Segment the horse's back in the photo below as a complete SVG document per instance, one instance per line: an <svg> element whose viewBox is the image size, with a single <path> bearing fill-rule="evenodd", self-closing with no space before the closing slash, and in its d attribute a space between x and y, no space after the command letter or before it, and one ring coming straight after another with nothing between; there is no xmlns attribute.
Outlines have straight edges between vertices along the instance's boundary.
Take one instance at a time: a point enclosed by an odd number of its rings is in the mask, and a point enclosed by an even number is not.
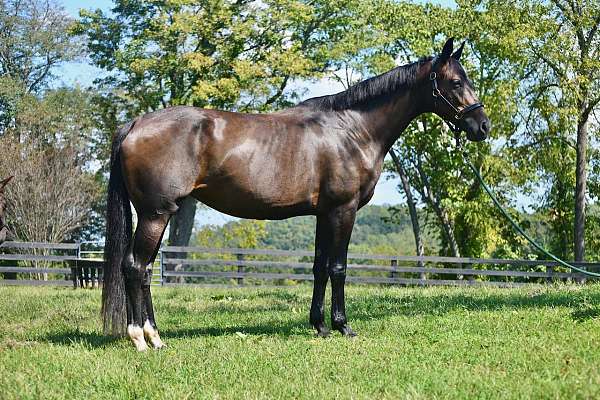
<svg viewBox="0 0 600 400"><path fill-rule="evenodd" d="M304 115L302 111L271 114L246 114L186 107L173 107L145 115L137 119L122 145L122 157L128 190L136 208L168 212L176 210L176 200L190 194L211 207L232 215L253 218L284 218L289 216L314 213L317 204L321 177L318 167L323 163L319 140L321 127L314 117Z"/></svg>

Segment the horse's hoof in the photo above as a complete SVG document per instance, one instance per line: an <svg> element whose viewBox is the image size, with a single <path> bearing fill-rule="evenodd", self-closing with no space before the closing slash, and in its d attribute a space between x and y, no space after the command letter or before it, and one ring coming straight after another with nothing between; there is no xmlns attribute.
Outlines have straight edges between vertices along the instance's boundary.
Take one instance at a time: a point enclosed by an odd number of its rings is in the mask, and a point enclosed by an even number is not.
<svg viewBox="0 0 600 400"><path fill-rule="evenodd" d="M167 345L159 339L157 340L159 341L151 341L151 343L153 347L155 350L166 349L167 347Z"/></svg>
<svg viewBox="0 0 600 400"><path fill-rule="evenodd" d="M148 350L148 346L145 341L140 342L134 341L134 344L138 352L145 352Z"/></svg>
<svg viewBox="0 0 600 400"><path fill-rule="evenodd" d="M336 327L336 331L337 330L344 336L350 338L356 337L357 335L358 334L354 331L352 329L349 325L346 324L339 327Z"/></svg>
<svg viewBox="0 0 600 400"><path fill-rule="evenodd" d="M142 352L147 351L148 347L144 338L143 329L137 326L129 325L127 329L128 334L131 340L136 347L137 351Z"/></svg>
<svg viewBox="0 0 600 400"><path fill-rule="evenodd" d="M144 336L150 343L154 349L161 349L167 346L161 340L157 330L147 321L146 321L143 328Z"/></svg>
<svg viewBox="0 0 600 400"><path fill-rule="evenodd" d="M318 325L320 326L315 326L315 328L317 331L317 336L320 337L326 338L327 337L330 335L330 330L324 325Z"/></svg>

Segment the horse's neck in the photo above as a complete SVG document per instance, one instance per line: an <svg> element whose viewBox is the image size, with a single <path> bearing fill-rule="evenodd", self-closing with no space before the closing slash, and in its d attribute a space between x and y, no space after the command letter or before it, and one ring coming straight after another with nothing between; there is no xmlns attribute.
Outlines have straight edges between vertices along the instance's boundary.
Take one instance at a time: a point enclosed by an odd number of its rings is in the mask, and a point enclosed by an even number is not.
<svg viewBox="0 0 600 400"><path fill-rule="evenodd" d="M365 124L366 130L374 142L380 147L381 157L384 157L394 143L410 123L419 115L424 112L417 94L407 91L390 98L389 101L382 101L378 105L367 110L361 111Z"/></svg>

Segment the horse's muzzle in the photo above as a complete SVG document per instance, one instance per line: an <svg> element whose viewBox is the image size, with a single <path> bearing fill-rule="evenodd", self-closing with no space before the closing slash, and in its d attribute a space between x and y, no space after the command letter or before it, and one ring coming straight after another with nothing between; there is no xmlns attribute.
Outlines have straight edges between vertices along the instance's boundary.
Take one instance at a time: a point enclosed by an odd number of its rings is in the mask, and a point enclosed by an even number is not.
<svg viewBox="0 0 600 400"><path fill-rule="evenodd" d="M465 127L464 131L466 132L467 139L471 141L478 142L485 140L488 136L490 132L491 126L489 119L486 117L482 119L470 118L470 117L465 119Z"/></svg>

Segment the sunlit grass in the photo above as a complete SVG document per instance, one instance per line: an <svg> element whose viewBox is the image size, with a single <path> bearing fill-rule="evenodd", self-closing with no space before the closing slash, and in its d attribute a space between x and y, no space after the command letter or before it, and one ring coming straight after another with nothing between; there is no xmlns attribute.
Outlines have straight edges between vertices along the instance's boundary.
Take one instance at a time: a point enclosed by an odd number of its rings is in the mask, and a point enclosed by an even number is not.
<svg viewBox="0 0 600 400"><path fill-rule="evenodd" d="M309 286L285 289L214 289L168 288L154 290L159 326L169 349L140 354L125 340L114 340L101 336L99 313L100 291L64 289L0 287L0 399L45 398L242 398L597 398L600 394L600 285L512 289L452 288L393 288L348 286L348 316L360 336L352 341L335 334L327 339L316 338L306 323L311 291Z"/></svg>

